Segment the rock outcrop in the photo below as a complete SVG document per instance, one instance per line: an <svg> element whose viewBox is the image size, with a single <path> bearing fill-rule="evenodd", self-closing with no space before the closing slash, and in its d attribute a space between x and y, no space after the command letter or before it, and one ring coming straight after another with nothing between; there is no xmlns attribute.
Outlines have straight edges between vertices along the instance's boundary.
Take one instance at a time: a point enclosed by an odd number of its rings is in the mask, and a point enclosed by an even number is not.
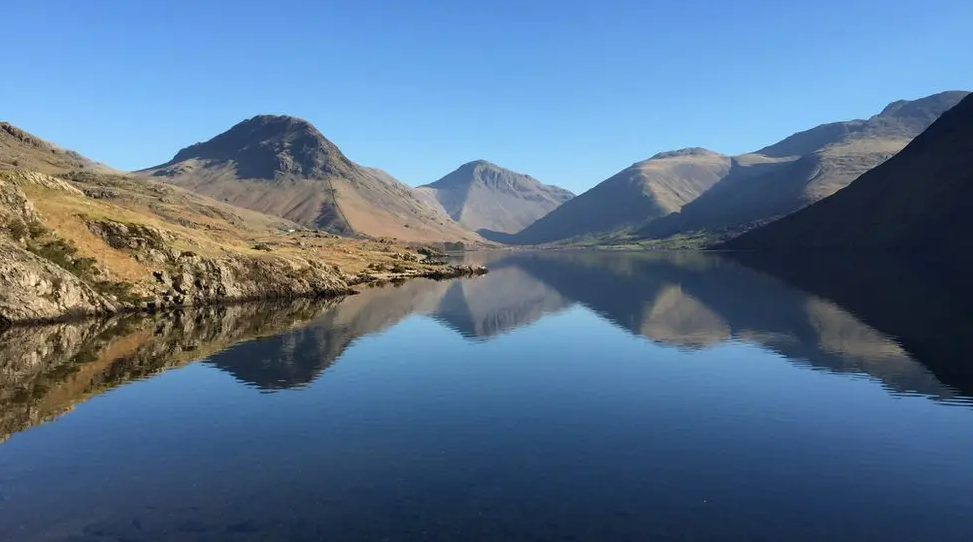
<svg viewBox="0 0 973 542"><path fill-rule="evenodd" d="M73 315L93 314L117 311L120 306L96 291L81 279L51 262L11 243L0 240L0 291L0 328L17 321L45 321Z"/></svg>
<svg viewBox="0 0 973 542"><path fill-rule="evenodd" d="M314 260L308 260L304 266L298 267L292 262L272 257L241 257L207 258L188 252L167 251L163 252L153 250L150 257L160 259L162 269L154 273L156 283L153 298L146 302L148 308L171 306L204 304L222 300L232 301L300 297L335 296L352 293L340 272L332 267Z"/></svg>

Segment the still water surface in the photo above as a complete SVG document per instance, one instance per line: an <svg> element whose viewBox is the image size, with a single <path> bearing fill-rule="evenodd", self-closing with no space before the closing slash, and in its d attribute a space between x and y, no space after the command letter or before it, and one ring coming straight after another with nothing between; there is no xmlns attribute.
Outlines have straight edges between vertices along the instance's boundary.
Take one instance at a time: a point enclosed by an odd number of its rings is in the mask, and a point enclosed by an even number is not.
<svg viewBox="0 0 973 542"><path fill-rule="evenodd" d="M912 285L898 273L893 290L875 276L845 288L789 273L787 281L710 254L537 254L486 255L491 271L486 277L444 282L414 281L337 301L238 306L191 311L175 316L74 323L0 334L0 539L20 542L416 540L522 541L771 540L972 540L973 527L973 406L968 352L969 311L941 283Z"/></svg>

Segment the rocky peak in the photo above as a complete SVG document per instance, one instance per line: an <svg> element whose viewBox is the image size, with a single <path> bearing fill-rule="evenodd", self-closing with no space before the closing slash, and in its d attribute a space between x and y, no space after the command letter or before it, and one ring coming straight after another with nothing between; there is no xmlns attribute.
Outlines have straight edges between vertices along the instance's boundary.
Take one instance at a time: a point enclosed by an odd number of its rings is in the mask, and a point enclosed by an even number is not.
<svg viewBox="0 0 973 542"><path fill-rule="evenodd" d="M260 179L273 179L282 175L289 175L310 178L324 178L340 174L343 170L356 167L319 130L306 120L290 116L276 115L258 115L237 124L225 132L205 142L197 143L179 151L169 165L193 159L220 162L232 161L240 177Z"/></svg>
<svg viewBox="0 0 973 542"><path fill-rule="evenodd" d="M428 186L438 189L443 189L453 187L467 187L478 183L493 186L501 185L514 186L524 179L532 179L531 177L517 173L485 160L479 159L464 164L448 175Z"/></svg>
<svg viewBox="0 0 973 542"><path fill-rule="evenodd" d="M468 168L472 169L483 168L500 168L495 164L483 159L478 159L467 163L460 167L463 168Z"/></svg>
<svg viewBox="0 0 973 542"><path fill-rule="evenodd" d="M507 173L520 176L521 175L486 160L478 159L462 165L455 171L465 173L469 182L474 182L485 177L501 175Z"/></svg>

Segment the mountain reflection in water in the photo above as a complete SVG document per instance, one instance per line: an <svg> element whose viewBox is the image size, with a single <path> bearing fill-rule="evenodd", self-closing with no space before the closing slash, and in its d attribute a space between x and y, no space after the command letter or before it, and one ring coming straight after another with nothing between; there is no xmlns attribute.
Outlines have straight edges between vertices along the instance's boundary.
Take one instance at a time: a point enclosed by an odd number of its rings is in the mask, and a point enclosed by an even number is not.
<svg viewBox="0 0 973 542"><path fill-rule="evenodd" d="M301 387L317 379L358 338L385 330L413 314L431 317L473 341L489 340L579 304L634 335L681 349L703 349L733 340L776 351L787 361L822 370L875 377L890 393L919 394L942 400L959 400L973 389L968 368L971 315L957 312L963 298L939 283L899 283L899 291L913 292L889 314L889 291L874 292L875 300L886 310L880 318L897 322L897 340L866 324L834 301L802 291L781 280L716 255L696 253L513 253L472 254L468 258L488 264L492 272L478 279L440 282L417 280L390 287L367 289L343 300L250 304L195 309L152 317L132 316L9 330L0 343L0 432L4 437L51 419L107 389L200 359L234 376L238 381L267 391ZM952 354L938 349L935 360L917 359L900 345L909 343L909 329L918 330L924 345L934 341L953 349ZM817 276L834 290L848 290L838 283L844 277L858 281L856 308L868 305L864 265L857 265L858 275ZM935 317L952 322L931 330L924 323ZM884 264L886 275L895 270Z"/></svg>

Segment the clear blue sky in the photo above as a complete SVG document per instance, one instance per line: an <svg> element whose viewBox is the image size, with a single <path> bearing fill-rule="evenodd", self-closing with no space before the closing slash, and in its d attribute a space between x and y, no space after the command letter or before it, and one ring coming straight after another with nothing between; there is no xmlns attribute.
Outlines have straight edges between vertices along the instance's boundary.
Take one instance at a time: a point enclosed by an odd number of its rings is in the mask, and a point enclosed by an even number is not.
<svg viewBox="0 0 973 542"><path fill-rule="evenodd" d="M243 119L263 112L306 117L357 162L384 169L411 185L431 182L466 161L482 158L580 192L632 163L663 150L699 145L729 154L753 150L813 124L872 115L890 101L952 89L973 89L973 3L968 0L807 0L588 1L494 0L323 0L319 1L141 0L9 1L0 10L0 34L4 43L0 118L119 169L138 169L166 161L181 147L214 136Z"/></svg>

